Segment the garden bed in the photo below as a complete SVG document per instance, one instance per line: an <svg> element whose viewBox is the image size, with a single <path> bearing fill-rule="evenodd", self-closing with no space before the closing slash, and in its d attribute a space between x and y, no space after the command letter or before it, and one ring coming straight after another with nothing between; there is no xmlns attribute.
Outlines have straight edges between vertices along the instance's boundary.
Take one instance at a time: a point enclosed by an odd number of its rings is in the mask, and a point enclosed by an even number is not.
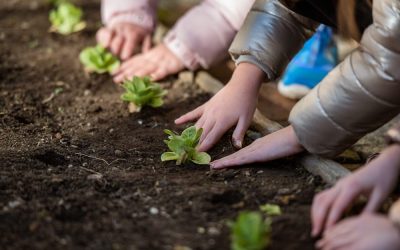
<svg viewBox="0 0 400 250"><path fill-rule="evenodd" d="M172 122L178 116L205 102L210 97L192 83L173 78L163 84L169 89L166 105L159 109L144 108L140 114L128 114L126 105L120 101L121 88L113 83L109 76L89 76L84 73L78 59L78 54L83 47L95 44L94 38L99 22L99 4L95 1L84 1L83 7L89 26L84 32L65 37L48 33L48 6L32 1L3 1L0 5L0 235L0 245L5 249L186 249L229 249L229 229L225 224L244 210L256 210L265 203L275 203L281 205L283 214L273 219L271 249L313 249L313 240L309 237L310 227L309 212L313 194L320 183L289 159L223 171L212 171L206 166L185 165L176 167L173 162L161 163L160 154L168 149L162 141L167 137L162 131L166 128L182 131L183 127L176 127ZM210 153L214 159L234 151L227 134Z"/></svg>

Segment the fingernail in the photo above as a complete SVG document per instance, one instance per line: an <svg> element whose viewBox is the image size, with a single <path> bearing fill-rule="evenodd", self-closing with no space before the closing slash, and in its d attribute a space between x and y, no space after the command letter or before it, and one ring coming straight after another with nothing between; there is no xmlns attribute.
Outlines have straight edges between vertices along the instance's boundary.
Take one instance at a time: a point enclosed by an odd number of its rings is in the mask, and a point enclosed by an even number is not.
<svg viewBox="0 0 400 250"><path fill-rule="evenodd" d="M242 148L242 141L234 139L233 140L233 145L237 148Z"/></svg>

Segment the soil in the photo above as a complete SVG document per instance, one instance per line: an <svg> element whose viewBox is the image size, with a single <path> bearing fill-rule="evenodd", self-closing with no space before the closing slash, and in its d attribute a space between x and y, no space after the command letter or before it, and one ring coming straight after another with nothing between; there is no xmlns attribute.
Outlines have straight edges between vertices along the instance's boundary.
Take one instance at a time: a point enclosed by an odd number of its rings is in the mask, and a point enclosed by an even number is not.
<svg viewBox="0 0 400 250"><path fill-rule="evenodd" d="M225 224L244 210L257 210L259 205L272 202L281 205L284 214L273 219L272 244L268 249L313 249L314 241L309 237L310 227L309 212L312 198L320 182L298 167L290 159L222 171L210 171L208 167L191 165L177 166L172 162L164 163L160 162L160 154L166 150L164 128L182 131L183 127L176 127L173 122L175 118L206 101L210 95L201 92L191 83L180 82L173 78L163 84L170 92L165 106L159 109L144 108L140 114L128 114L126 105L120 101L121 88L114 84L109 76L89 76L84 73L77 58L81 49L95 43L94 36L99 24L99 3L95 1L81 1L89 26L84 32L65 37L47 33L49 25L47 18L49 7L41 2L13 0L0 2L0 233L0 245L2 249L229 249L229 229ZM228 133L210 153L214 159L233 152Z"/></svg>

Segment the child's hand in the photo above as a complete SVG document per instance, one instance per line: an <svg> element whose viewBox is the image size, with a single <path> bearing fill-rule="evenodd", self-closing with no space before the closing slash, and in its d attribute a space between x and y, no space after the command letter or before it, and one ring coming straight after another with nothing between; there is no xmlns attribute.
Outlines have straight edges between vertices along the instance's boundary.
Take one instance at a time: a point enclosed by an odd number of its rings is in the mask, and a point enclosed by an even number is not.
<svg viewBox="0 0 400 250"><path fill-rule="evenodd" d="M327 250L353 250L357 249L368 250L375 250L379 249L392 250L400 249L400 235L399 230L388 218L377 215L369 214L367 215L363 215L344 220L345 221L339 223L327 231L324 236L316 245L318 249Z"/></svg>
<svg viewBox="0 0 400 250"><path fill-rule="evenodd" d="M263 162L272 160L295 154L304 151L302 147L299 143L292 126L290 126L276 132L256 140L252 144L233 154L210 163L212 169L221 169L229 167L252 163L257 162Z"/></svg>
<svg viewBox="0 0 400 250"><path fill-rule="evenodd" d="M96 37L98 43L104 47L109 49L114 55L119 56L123 61L131 57L139 46L142 45L142 51L148 51L151 47L151 31L142 27L141 26L129 23L118 23L111 28L105 27L101 28L97 33Z"/></svg>
<svg viewBox="0 0 400 250"><path fill-rule="evenodd" d="M342 216L345 210L350 207L352 203L362 195L368 196L368 203L364 209L364 213L370 213L378 209L381 204L394 188L397 181L400 167L400 146L391 146L383 151L381 155L366 166L341 180L332 188L322 192L315 196L312 207L311 214L313 228L312 235L317 236L325 229L331 228Z"/></svg>
<svg viewBox="0 0 400 250"><path fill-rule="evenodd" d="M150 76L152 80L157 81L169 75L177 73L185 68L183 64L164 44L160 44L147 52L137 55L123 63L120 67L114 74L114 82L119 83L134 76Z"/></svg>
<svg viewBox="0 0 400 250"><path fill-rule="evenodd" d="M203 128L203 133L200 139L198 150L205 151L209 150L222 136L227 130L236 125L236 128L233 134L233 142L236 147L241 148L245 133L250 124L256 108L258 93L261 83L264 77L264 73L254 65L247 63L241 63L235 71L229 83L220 91L206 103L192 111L175 120L175 124L183 124L197 119L196 128Z"/></svg>

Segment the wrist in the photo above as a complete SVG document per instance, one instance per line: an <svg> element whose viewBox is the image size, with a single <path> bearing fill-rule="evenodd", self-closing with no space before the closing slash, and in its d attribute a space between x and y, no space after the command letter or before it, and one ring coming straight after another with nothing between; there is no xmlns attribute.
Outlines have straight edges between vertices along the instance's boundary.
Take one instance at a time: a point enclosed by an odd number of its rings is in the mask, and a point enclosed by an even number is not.
<svg viewBox="0 0 400 250"><path fill-rule="evenodd" d="M263 81L265 80L266 76L264 72L259 68L255 65L251 63L243 62L238 65L234 71L231 79L228 84L229 85L245 85L247 89L250 89L258 92L260 88Z"/></svg>
<svg viewBox="0 0 400 250"><path fill-rule="evenodd" d="M399 167L400 167L400 144L393 144L389 146L381 153L382 157L386 157L395 165Z"/></svg>

